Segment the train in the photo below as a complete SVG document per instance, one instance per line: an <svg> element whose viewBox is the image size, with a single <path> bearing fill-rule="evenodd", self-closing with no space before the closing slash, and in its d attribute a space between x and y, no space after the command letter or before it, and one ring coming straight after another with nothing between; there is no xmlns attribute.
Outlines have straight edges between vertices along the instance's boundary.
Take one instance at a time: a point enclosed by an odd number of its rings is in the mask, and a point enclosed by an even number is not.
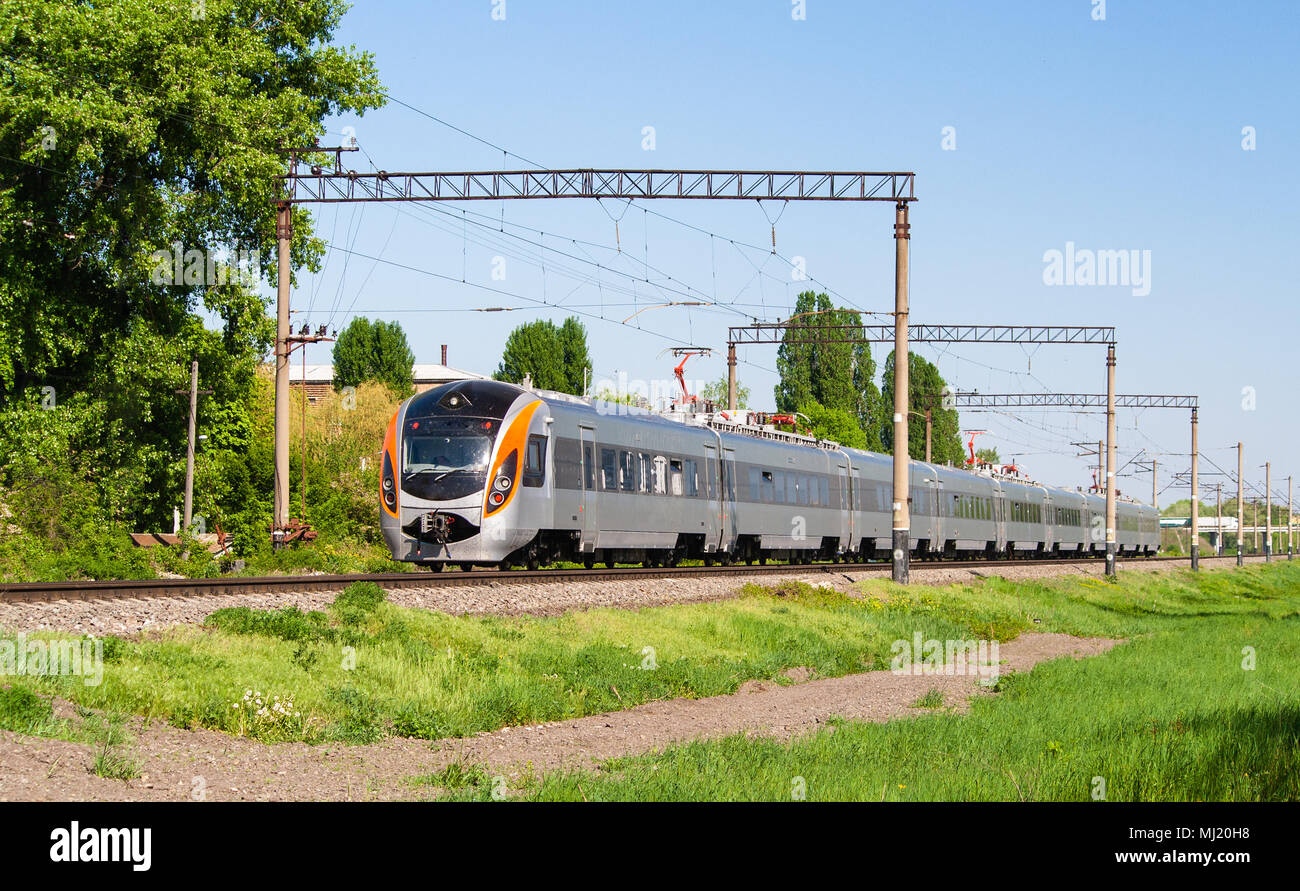
<svg viewBox="0 0 1300 891"><path fill-rule="evenodd" d="M874 560L892 554L892 458L779 429L754 413L717 411L704 404L675 405L666 413L497 381L473 379L451 382L412 396L401 404L387 427L381 454L380 513L382 534L394 558L439 570L449 565L539 568L559 561L670 567L689 559L711 564ZM1105 552L1105 498L1098 493L1046 486L1000 468L959 468L912 460L909 467L911 523L908 546L915 560L1101 557ZM1120 556L1151 556L1159 547L1159 516L1154 507L1119 498L1116 522L1117 551Z"/></svg>

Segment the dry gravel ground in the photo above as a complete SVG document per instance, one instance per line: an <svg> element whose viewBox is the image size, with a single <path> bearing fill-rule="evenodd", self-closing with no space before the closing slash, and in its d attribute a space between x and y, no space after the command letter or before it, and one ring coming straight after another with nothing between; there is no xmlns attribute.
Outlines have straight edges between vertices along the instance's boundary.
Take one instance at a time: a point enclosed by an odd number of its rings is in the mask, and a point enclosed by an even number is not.
<svg viewBox="0 0 1300 891"><path fill-rule="evenodd" d="M657 579L529 583L494 581L487 585L398 589L389 593L389 600L401 606L436 610L452 614L557 615L572 610L602 607L631 608L725 599L734 595L746 581L769 585L791 577L844 590L852 581L889 576L888 566L876 570L851 572L815 569L792 575L742 575L712 578ZM194 598L177 597L86 601L77 600L25 603L0 603L0 627L11 631L56 630L67 632L122 635L183 623L200 623L214 610L235 605L267 610L295 605L303 610L324 609L335 598L333 593L282 592L262 595L217 595ZM918 583L938 585L967 582L973 578L995 576L1012 579L1033 579L1065 574L1100 576L1104 568L1101 560L1051 566L1025 566L1012 563L913 564L912 577ZM1186 562L1145 562L1137 559L1120 561L1120 571L1165 571L1186 567ZM1203 558L1204 568L1234 565L1234 558Z"/></svg>
<svg viewBox="0 0 1300 891"><path fill-rule="evenodd" d="M135 720L132 752L144 774L135 781L110 780L93 775L94 750L90 746L0 732L0 800L369 800L435 797L437 790L410 782L412 777L432 773L458 759L479 764L508 779L529 771L592 765L611 757L651 751L674 743L741 732L785 739L821 727L831 715L878 722L921 712L910 705L934 688L943 691L945 704L963 710L971 696L990 694L978 677L877 672L799 682L807 673L794 669L786 677L796 683L751 682L735 695L648 703L625 711L533 726L508 728L470 738L433 742L398 738L367 746L285 744L268 745L211 731L189 731ZM1106 651L1117 641L1052 634L1027 634L1000 647L998 672L1027 671L1040 661L1067 656L1081 658Z"/></svg>

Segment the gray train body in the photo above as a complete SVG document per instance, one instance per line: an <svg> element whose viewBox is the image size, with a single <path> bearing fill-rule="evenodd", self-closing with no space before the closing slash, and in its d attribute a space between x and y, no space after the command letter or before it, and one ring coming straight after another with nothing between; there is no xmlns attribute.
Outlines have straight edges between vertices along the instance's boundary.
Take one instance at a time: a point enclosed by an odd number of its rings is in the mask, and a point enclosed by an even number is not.
<svg viewBox="0 0 1300 891"><path fill-rule="evenodd" d="M869 452L733 430L714 416L714 424L676 420L629 406L589 402L494 381L461 381L407 399L395 415L384 444L381 527L394 558L430 564L544 564L559 560L673 564L682 559L731 560L872 558L887 555L891 547L892 470L890 457ZM917 558L1100 555L1105 551L1104 497L912 461L910 547ZM1117 542L1122 555L1154 554L1159 544L1158 514L1150 507L1121 500L1117 506Z"/></svg>

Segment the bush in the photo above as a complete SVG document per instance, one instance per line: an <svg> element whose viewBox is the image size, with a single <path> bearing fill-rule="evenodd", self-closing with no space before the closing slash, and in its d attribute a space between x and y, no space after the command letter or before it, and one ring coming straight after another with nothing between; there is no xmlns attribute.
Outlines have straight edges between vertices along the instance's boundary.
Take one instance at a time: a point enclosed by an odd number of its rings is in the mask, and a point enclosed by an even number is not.
<svg viewBox="0 0 1300 891"><path fill-rule="evenodd" d="M336 598L330 609L340 621L348 625L359 625L371 616L385 600L386 594L380 586L373 582L356 582L346 587Z"/></svg>
<svg viewBox="0 0 1300 891"><path fill-rule="evenodd" d="M0 689L0 729L30 734L52 722L52 705L50 701L21 686L7 689Z"/></svg>

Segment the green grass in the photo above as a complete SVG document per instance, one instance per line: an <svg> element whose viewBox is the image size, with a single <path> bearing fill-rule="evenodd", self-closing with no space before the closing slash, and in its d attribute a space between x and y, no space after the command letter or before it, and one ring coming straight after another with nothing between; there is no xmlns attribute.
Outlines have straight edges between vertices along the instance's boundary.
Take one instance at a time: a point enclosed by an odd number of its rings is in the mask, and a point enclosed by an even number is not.
<svg viewBox="0 0 1300 891"><path fill-rule="evenodd" d="M439 738L616 710L653 700L726 694L750 679L779 679L783 670L805 665L820 677L887 667L895 640L992 638L1006 641L1029 629L1126 638L1202 633L1224 621L1271 627L1300 612L1300 563L1234 571L1164 574L1128 573L1117 584L1072 576L1032 583L991 579L964 586L902 588L886 582L863 583L859 598L789 581L772 588L749 586L736 599L631 611L607 609L571 613L557 618L453 616L389 605L374 586L354 585L327 612L220 610L202 627L181 627L134 640L107 640L103 684L86 687L79 678L13 678L15 686L66 697L84 708L142 715L184 727L205 727L264 740L365 743L391 735Z"/></svg>
<svg viewBox="0 0 1300 891"><path fill-rule="evenodd" d="M792 800L792 789L802 789L808 800L1091 800L1098 791L1109 801L1300 800L1300 618L1211 617L1194 626L1151 634L1084 661L1056 660L1001 682L1000 696L976 699L968 716L938 713L877 724L846 721L790 744L739 736L675 747L662 754L608 761L601 772L555 773L524 786L521 798L535 800ZM451 798L482 799L482 789L459 787L448 794ZM1254 647L1258 662L1254 671L1243 670L1243 647Z"/></svg>

